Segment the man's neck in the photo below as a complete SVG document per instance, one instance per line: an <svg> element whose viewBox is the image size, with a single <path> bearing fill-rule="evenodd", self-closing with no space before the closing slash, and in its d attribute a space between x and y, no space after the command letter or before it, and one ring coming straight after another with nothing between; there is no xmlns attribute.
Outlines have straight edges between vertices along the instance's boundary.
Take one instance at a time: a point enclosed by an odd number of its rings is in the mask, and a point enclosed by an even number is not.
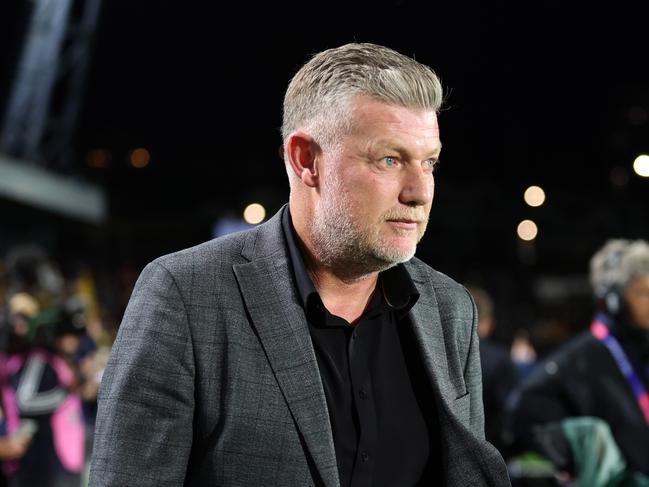
<svg viewBox="0 0 649 487"><path fill-rule="evenodd" d="M359 319L373 295L378 278L378 272L372 272L360 275L350 275L344 271L338 272L333 268L323 266L298 234L298 245L302 254L306 270L324 305L330 313L345 319L350 323L354 323Z"/></svg>
<svg viewBox="0 0 649 487"><path fill-rule="evenodd" d="M371 273L352 280L348 279L342 279L327 269L316 270L307 264L307 270L324 305L330 313L340 317L353 324L359 319L373 296L378 277L378 272Z"/></svg>
<svg viewBox="0 0 649 487"><path fill-rule="evenodd" d="M303 210L303 205L295 205L291 198L290 204L291 218L297 239L297 244L301 252L306 269L324 305L330 313L345 319L352 324L359 319L373 295L378 277L378 272L373 272L356 275L349 275L350 266L342 266L339 270L330 267L326 267L321 264L312 250L308 235L306 222L307 218Z"/></svg>

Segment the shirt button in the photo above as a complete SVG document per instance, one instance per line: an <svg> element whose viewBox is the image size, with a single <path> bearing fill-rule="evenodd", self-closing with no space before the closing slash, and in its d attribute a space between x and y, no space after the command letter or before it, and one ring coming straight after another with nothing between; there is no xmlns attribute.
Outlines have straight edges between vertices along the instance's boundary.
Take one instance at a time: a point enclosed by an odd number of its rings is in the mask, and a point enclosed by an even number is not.
<svg viewBox="0 0 649 487"><path fill-rule="evenodd" d="M368 456L367 452L362 452L361 455L361 459L363 462L367 462L369 459L369 454Z"/></svg>
<svg viewBox="0 0 649 487"><path fill-rule="evenodd" d="M352 339L356 340L354 339L356 339L358 335L357 331L354 331L352 334Z"/></svg>
<svg viewBox="0 0 649 487"><path fill-rule="evenodd" d="M362 399L366 399L368 395L366 391L363 389L362 388L359 392L359 397Z"/></svg>

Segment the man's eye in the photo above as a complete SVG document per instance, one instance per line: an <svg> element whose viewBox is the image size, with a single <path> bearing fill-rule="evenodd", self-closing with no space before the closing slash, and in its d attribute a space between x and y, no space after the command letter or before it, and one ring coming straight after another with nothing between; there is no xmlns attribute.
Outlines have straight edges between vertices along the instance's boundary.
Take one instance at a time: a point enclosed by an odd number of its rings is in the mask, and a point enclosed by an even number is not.
<svg viewBox="0 0 649 487"><path fill-rule="evenodd" d="M385 161L386 166L388 166L390 167L395 165L397 161L396 162L396 158L389 156L387 156L383 158L384 163Z"/></svg>
<svg viewBox="0 0 649 487"><path fill-rule="evenodd" d="M439 160L435 159L428 159L424 161L423 166L426 169L432 169L434 170L436 166L439 162Z"/></svg>

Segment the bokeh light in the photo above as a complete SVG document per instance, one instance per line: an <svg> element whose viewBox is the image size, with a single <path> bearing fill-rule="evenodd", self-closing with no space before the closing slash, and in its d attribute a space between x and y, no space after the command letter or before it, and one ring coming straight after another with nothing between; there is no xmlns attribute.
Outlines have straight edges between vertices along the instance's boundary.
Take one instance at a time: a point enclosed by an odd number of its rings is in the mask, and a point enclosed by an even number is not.
<svg viewBox="0 0 649 487"><path fill-rule="evenodd" d="M535 239L538 233L538 228L535 222L531 220L527 219L520 222L517 228L517 233L519 238L525 241L530 241Z"/></svg>
<svg viewBox="0 0 649 487"><path fill-rule="evenodd" d="M243 217L246 222L250 224L258 224L264 221L266 214L266 210L261 204L257 203L252 203L247 206L244 211Z"/></svg>
<svg viewBox="0 0 649 487"><path fill-rule="evenodd" d="M538 207L542 205L545 201L546 196L544 191L541 187L537 186L531 186L526 189L524 195L524 199L527 204L532 207Z"/></svg>

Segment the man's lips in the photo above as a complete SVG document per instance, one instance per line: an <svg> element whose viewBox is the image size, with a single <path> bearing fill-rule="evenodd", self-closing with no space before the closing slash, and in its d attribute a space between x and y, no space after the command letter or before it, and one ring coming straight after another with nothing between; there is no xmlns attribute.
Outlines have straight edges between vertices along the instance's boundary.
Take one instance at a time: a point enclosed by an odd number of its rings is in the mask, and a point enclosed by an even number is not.
<svg viewBox="0 0 649 487"><path fill-rule="evenodd" d="M419 223L420 222L416 220L406 219L391 219L386 221L390 224L400 229L411 230L416 230Z"/></svg>

